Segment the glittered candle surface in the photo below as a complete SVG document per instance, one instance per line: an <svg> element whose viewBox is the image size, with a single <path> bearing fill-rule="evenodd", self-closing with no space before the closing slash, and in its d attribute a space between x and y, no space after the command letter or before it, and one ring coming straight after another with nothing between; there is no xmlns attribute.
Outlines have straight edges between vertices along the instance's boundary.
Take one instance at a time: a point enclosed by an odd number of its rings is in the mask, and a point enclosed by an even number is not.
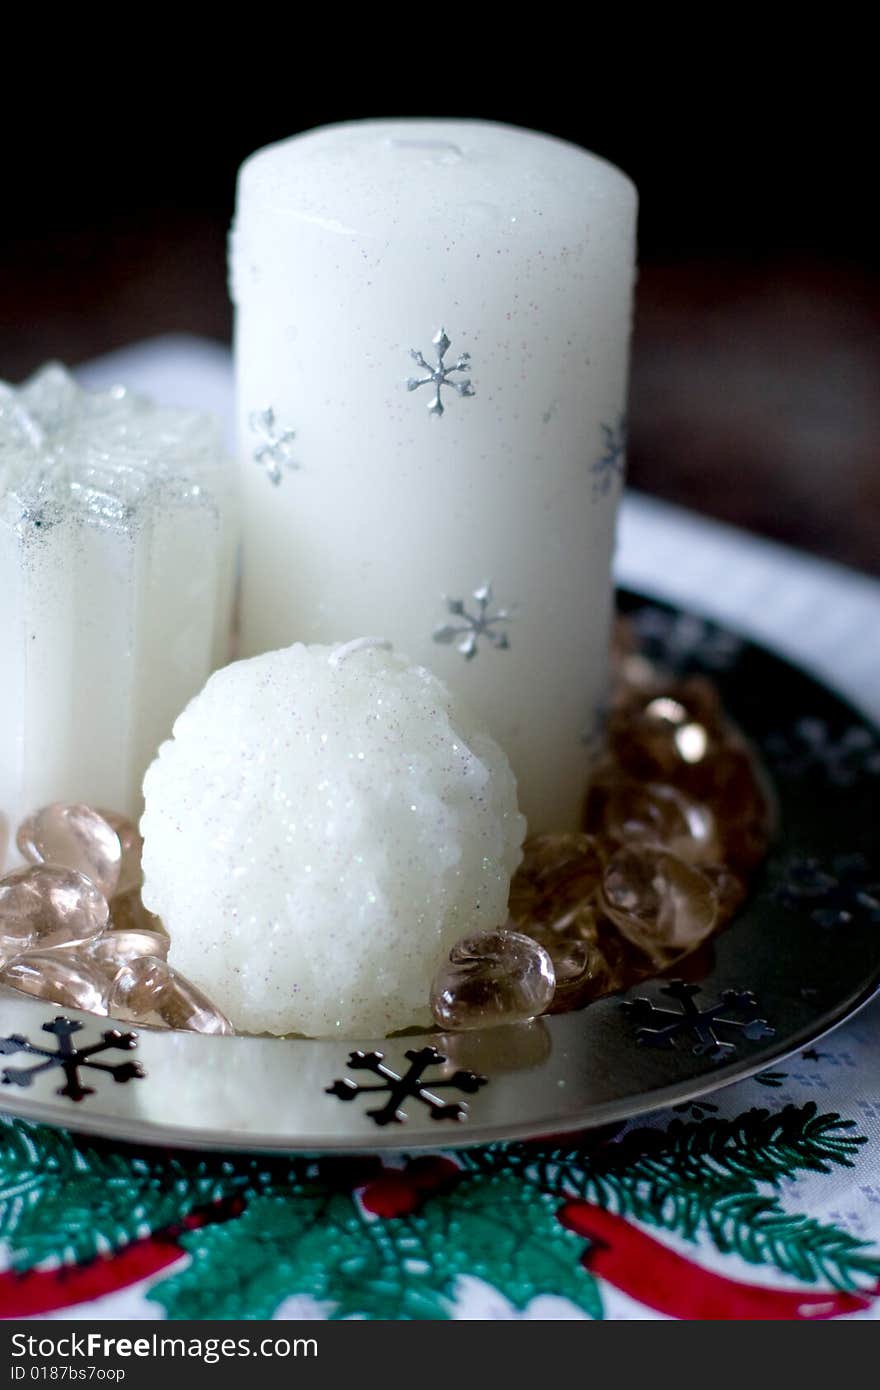
<svg viewBox="0 0 880 1390"><path fill-rule="evenodd" d="M142 775L181 708L228 653L234 561L234 474L223 454L216 423L199 415L159 409L121 389L98 393L83 392L63 369L52 365L17 390L0 383L0 636L0 862L22 816L52 801L84 801L136 816L140 812Z"/></svg>
<svg viewBox="0 0 880 1390"><path fill-rule="evenodd" d="M248 655L297 640L334 642L377 631L439 674L467 699L511 758L532 830L576 823L588 768L588 738L605 691L614 517L623 474L627 369L634 267L635 189L622 173L583 150L548 137L483 122L395 121L354 123L315 131L256 153L241 169L232 244L240 451L245 509L243 650Z"/></svg>

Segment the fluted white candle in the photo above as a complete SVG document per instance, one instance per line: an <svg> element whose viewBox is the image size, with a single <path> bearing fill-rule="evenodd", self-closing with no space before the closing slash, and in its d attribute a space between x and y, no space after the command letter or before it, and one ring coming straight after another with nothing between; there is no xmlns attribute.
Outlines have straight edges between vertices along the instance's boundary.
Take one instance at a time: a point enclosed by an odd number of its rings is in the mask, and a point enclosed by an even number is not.
<svg viewBox="0 0 880 1390"><path fill-rule="evenodd" d="M575 146L538 134L478 121L357 122L318 130L257 152L241 169L232 244L240 445L246 511L242 649L249 655L293 641L335 641L379 631L416 660L430 666L466 698L509 754L532 830L576 823L588 767L587 737L605 691L614 518L623 468L625 404L634 258L635 189L620 171Z"/></svg>

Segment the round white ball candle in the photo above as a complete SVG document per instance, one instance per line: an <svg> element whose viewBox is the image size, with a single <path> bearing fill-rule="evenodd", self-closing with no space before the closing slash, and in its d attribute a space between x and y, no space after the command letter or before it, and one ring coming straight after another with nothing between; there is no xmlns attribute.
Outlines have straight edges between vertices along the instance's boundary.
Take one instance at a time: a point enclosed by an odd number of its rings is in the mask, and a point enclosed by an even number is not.
<svg viewBox="0 0 880 1390"><path fill-rule="evenodd" d="M502 924L524 830L508 758L436 676L365 638L338 648L299 645L231 665L215 674L179 718L144 780L144 902L162 918L171 936L170 962L203 989L241 1031L375 1037L412 1024L428 1025L430 981L455 941L465 933Z"/></svg>
<svg viewBox="0 0 880 1390"><path fill-rule="evenodd" d="M589 736L605 695L611 595L610 562L625 443L625 404L634 266L635 189L618 169L567 142L501 125L468 121L382 121L323 128L257 152L242 166L231 246L240 445L246 511L242 649L248 655L293 641L333 641L378 628L463 694L510 756L532 830L576 825L589 767Z"/></svg>

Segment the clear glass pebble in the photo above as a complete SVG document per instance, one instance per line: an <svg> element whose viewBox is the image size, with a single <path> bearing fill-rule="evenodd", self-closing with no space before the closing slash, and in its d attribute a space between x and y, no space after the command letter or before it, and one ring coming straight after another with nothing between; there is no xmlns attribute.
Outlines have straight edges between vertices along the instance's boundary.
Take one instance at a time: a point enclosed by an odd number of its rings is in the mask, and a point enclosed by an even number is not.
<svg viewBox="0 0 880 1390"><path fill-rule="evenodd" d="M216 1035L228 1035L234 1032L232 1025L199 988L157 956L140 956L131 960L118 971L111 986L108 1001L109 1013L144 1024Z"/></svg>
<svg viewBox="0 0 880 1390"><path fill-rule="evenodd" d="M166 935L145 929L118 929L104 932L91 946L90 957L112 980L122 967L141 957L148 956L166 960L170 942Z"/></svg>
<svg viewBox="0 0 880 1390"><path fill-rule="evenodd" d="M597 785L589 794L587 806L588 825L598 834L622 844L644 843L663 847L689 863L715 862L720 855L714 816L710 809L676 787L659 783L641 783L624 777Z"/></svg>
<svg viewBox="0 0 880 1390"><path fill-rule="evenodd" d="M107 902L91 880L75 870L51 865L37 865L18 869L0 879L0 943L8 952L11 947L21 951L73 946L91 941L101 933L107 925L109 914Z"/></svg>
<svg viewBox="0 0 880 1390"><path fill-rule="evenodd" d="M588 940L561 936L542 943L550 956L554 967L556 989L564 988L581 979L589 966L594 947Z"/></svg>
<svg viewBox="0 0 880 1390"><path fill-rule="evenodd" d="M53 951L42 953L29 953L13 960L0 969L0 983L33 996L62 1006L100 1015L107 1015L108 981L97 966L89 960L67 951Z"/></svg>
<svg viewBox="0 0 880 1390"><path fill-rule="evenodd" d="M620 849L610 860L604 873L601 893L602 903L607 915L626 939L647 955L658 968L663 968L681 955L694 949L712 932L718 916L718 902L715 890L706 876L666 851L646 847Z"/></svg>
<svg viewBox="0 0 880 1390"><path fill-rule="evenodd" d="M34 812L21 823L17 836L17 845L23 856L32 864L48 864L75 870L89 878L103 895L109 898L116 891L120 876L122 849L120 837L103 815L82 803L53 803Z"/></svg>
<svg viewBox="0 0 880 1390"><path fill-rule="evenodd" d="M500 929L475 934L462 939L453 946L448 960L435 975L431 992L431 1007L434 1018L441 1027L455 1029L474 1029L525 1021L544 1013L552 1002L555 986L555 974L552 961L546 950L529 937L514 931Z"/></svg>

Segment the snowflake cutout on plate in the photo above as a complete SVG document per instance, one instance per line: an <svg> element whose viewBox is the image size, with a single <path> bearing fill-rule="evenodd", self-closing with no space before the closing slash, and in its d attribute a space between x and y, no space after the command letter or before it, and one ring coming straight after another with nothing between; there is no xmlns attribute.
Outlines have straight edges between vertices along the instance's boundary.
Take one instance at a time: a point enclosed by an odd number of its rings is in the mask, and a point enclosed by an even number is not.
<svg viewBox="0 0 880 1390"><path fill-rule="evenodd" d="M809 857L796 858L789 862L775 891L776 898L787 907L806 911L819 926L830 928L846 926L855 921L880 924L880 879L861 854L835 856L827 868L819 860Z"/></svg>
<svg viewBox="0 0 880 1390"><path fill-rule="evenodd" d="M137 1047L137 1033L115 1030L103 1031L100 1042L81 1048L73 1046L72 1037L84 1027L81 1023L60 1016L42 1025L44 1031L54 1036L58 1045L55 1051L32 1043L22 1035L16 1034L0 1039L0 1054L7 1055L23 1052L46 1059L30 1067L5 1067L2 1072L2 1084L30 1087L36 1076L57 1067L64 1072L65 1084L55 1092L77 1102L94 1093L93 1089L83 1084L79 1076L79 1068L108 1073L117 1084L143 1078L146 1074L140 1064L132 1061L114 1064L93 1061L95 1055L111 1050L130 1051Z"/></svg>
<svg viewBox="0 0 880 1390"><path fill-rule="evenodd" d="M426 385L434 386L434 394L427 404L428 412L438 417L443 416L445 408L442 399L442 387L449 387L461 397L471 397L476 394L469 378L459 381L452 380L452 374L470 370L470 353L462 353L454 364L445 364L445 356L452 343L442 327L433 338L432 342L436 350L437 364L433 367L419 350L410 349L410 356L427 375L419 378L412 377L407 380L407 390L412 392Z"/></svg>
<svg viewBox="0 0 880 1390"><path fill-rule="evenodd" d="M624 1002L622 1006L638 1027L635 1035L639 1045L661 1048L673 1048L681 1038L692 1041L692 1053L714 1062L722 1061L737 1053L737 1044L717 1035L727 1031L753 1042L773 1036L776 1030L765 1019L757 1017L757 1002L753 992L733 989L725 990L716 1004L701 1009L694 998L702 992L699 986L673 979L661 992L680 1006L676 1009L664 1008L645 996ZM730 1015L744 1015L740 1019Z"/></svg>
<svg viewBox="0 0 880 1390"><path fill-rule="evenodd" d="M829 784L840 787L852 787L865 776L880 776L880 743L872 731L863 726L852 725L836 735L824 719L807 717L798 720L790 732L773 734L766 739L764 747L777 772L791 776L815 775Z"/></svg>
<svg viewBox="0 0 880 1390"><path fill-rule="evenodd" d="M497 650L507 650L510 646L509 636L503 629L512 619L511 610L501 607L493 614L491 610L494 600L492 585L487 583L474 590L472 595L477 604L477 612L473 613L468 610L465 599L446 597L447 611L461 621L444 624L434 630L433 641L445 645L455 644L458 651L468 662L478 654L480 639L485 639Z"/></svg>
<svg viewBox="0 0 880 1390"><path fill-rule="evenodd" d="M434 1093L440 1088L452 1088L472 1095L488 1083L487 1078L469 1071L456 1070L451 1077L427 1084L421 1080L426 1069L445 1064L447 1059L430 1045L417 1050L409 1050L404 1054L411 1066L401 1075L385 1064L383 1052L356 1051L349 1054L349 1069L367 1071L381 1079L378 1085L356 1083L346 1078L336 1080L325 1092L344 1101L350 1101L360 1094L387 1093L388 1099L383 1106L367 1110L366 1114L379 1126L405 1122L407 1116L401 1105L410 1097L427 1106L433 1120L451 1119L461 1121L467 1117L467 1104L460 1102L445 1102Z"/></svg>
<svg viewBox="0 0 880 1390"><path fill-rule="evenodd" d="M607 496L616 480L623 480L625 469L625 460L627 441L627 419L621 414L616 428L605 424L601 425L604 443L604 451L600 457L590 468L594 477L593 488L593 498L597 499L602 496Z"/></svg>
<svg viewBox="0 0 880 1390"><path fill-rule="evenodd" d="M280 485L284 470L295 471L301 466L293 460L292 447L295 431L281 427L278 422L273 407L268 407L263 410L251 413L249 417L249 425L252 431L259 436L262 441L254 450L253 459L256 464L264 469L271 483L276 486Z"/></svg>
<svg viewBox="0 0 880 1390"><path fill-rule="evenodd" d="M703 670L719 673L732 669L738 661L745 645L741 638L694 614L673 612L647 605L628 615L640 648L645 656L661 665L673 675L680 676Z"/></svg>

